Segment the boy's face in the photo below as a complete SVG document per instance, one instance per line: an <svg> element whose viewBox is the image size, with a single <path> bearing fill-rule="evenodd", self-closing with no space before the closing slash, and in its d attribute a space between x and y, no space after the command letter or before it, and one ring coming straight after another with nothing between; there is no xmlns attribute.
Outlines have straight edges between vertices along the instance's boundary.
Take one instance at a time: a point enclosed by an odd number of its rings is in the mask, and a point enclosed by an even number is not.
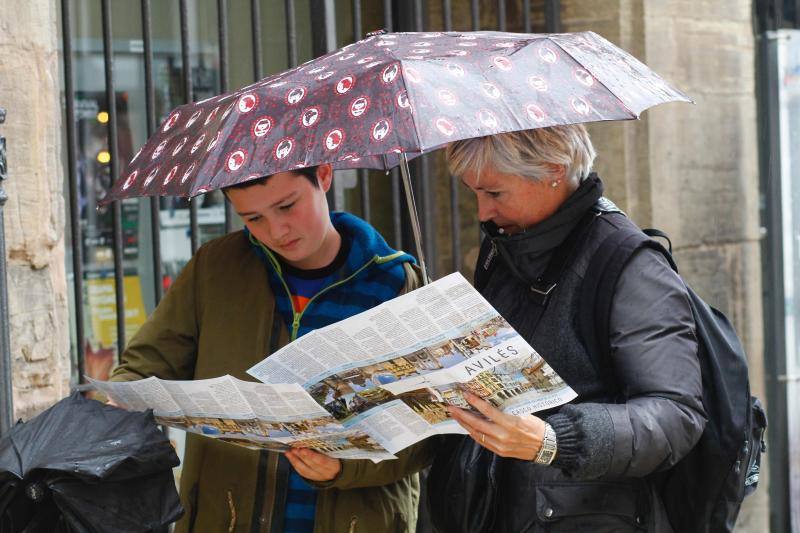
<svg viewBox="0 0 800 533"><path fill-rule="evenodd" d="M272 251L280 255L288 264L301 269L311 269L322 268L335 258L340 242L331 222L325 193L331 187L332 171L330 165L321 165L317 172L319 187L315 187L305 176L291 172L281 172L271 176L264 184L226 191L228 198L250 232Z"/></svg>

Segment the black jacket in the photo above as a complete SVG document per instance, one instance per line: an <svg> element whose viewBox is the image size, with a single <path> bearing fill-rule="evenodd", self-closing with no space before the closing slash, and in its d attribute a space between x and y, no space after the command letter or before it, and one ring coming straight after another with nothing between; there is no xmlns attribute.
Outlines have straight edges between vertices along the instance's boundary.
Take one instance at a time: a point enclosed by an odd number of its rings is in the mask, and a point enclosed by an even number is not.
<svg viewBox="0 0 800 533"><path fill-rule="evenodd" d="M558 441L558 455L551 467L513 459L499 461L492 531L504 532L573 531L636 531L671 532L656 491L646 475L669 467L683 457L699 439L705 424L694 322L685 285L660 255L647 249L637 253L623 271L614 295L610 319L613 372L621 390L615 390L599 376L578 332L577 317L581 284L595 249L617 224L634 224L619 212L597 217L575 259L566 267L540 321L536 326L527 281L541 276L553 253L587 211L594 208L603 191L598 177L591 175L554 215L526 232L509 236L489 235L483 246L499 248L482 295L511 323L579 395L571 403L540 415L554 427ZM488 265L477 264L478 273Z"/></svg>

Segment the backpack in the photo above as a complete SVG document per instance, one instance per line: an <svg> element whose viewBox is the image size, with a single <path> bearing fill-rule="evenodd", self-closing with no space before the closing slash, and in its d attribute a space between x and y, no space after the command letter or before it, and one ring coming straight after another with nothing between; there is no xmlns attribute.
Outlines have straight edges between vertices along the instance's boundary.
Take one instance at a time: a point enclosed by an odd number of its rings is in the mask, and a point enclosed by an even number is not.
<svg viewBox="0 0 800 533"><path fill-rule="evenodd" d="M732 532L744 497L755 491L759 480L761 454L767 449L764 440L766 416L759 400L750 394L746 355L733 327L723 314L703 301L692 289L687 287L696 325L703 388L702 397L708 420L701 438L691 451L673 467L650 475L661 496L672 528L677 532ZM592 257L581 288L578 325L581 336L597 370L612 390L618 390L610 366L609 317L616 283L624 267L635 253L646 247L663 254L676 274L678 269L672 256L671 243L665 234L657 230L642 230L624 226L617 229L602 242ZM664 237L669 244L669 251L651 238Z"/></svg>

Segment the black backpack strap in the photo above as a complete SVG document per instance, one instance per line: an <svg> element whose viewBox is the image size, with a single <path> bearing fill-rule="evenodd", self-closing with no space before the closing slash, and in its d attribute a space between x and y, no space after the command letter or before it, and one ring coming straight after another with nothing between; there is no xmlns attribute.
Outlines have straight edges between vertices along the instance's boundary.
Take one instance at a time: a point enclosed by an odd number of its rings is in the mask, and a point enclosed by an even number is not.
<svg viewBox="0 0 800 533"><path fill-rule="evenodd" d="M664 255L673 269L677 272L677 268L671 255L664 247L635 228L621 227L612 232L599 246L590 260L581 288L580 303L578 314L579 331L597 372L612 390L620 390L611 364L610 355L609 329L611 308L618 280L624 268L636 252L642 248L650 248Z"/></svg>
<svg viewBox="0 0 800 533"><path fill-rule="evenodd" d="M661 238L667 241L668 246L668 250L670 255L672 254L672 244L670 239L667 234L660 230L652 228L647 228L642 230L648 237L655 238Z"/></svg>

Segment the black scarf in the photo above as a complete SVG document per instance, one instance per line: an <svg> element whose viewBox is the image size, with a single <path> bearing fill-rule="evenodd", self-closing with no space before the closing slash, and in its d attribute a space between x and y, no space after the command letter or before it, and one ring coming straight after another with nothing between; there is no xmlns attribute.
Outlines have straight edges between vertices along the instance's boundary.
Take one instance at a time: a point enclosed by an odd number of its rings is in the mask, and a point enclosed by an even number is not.
<svg viewBox="0 0 800 533"><path fill-rule="evenodd" d="M481 224L483 231L497 247L501 259L507 263L512 262L511 268L517 270L528 280L536 279L545 269L552 253L567 237L586 212L596 203L603 193L603 184L597 174L593 173L580 183L578 188L558 209L554 214L538 224L524 231L510 235L500 234L494 224L488 223Z"/></svg>

